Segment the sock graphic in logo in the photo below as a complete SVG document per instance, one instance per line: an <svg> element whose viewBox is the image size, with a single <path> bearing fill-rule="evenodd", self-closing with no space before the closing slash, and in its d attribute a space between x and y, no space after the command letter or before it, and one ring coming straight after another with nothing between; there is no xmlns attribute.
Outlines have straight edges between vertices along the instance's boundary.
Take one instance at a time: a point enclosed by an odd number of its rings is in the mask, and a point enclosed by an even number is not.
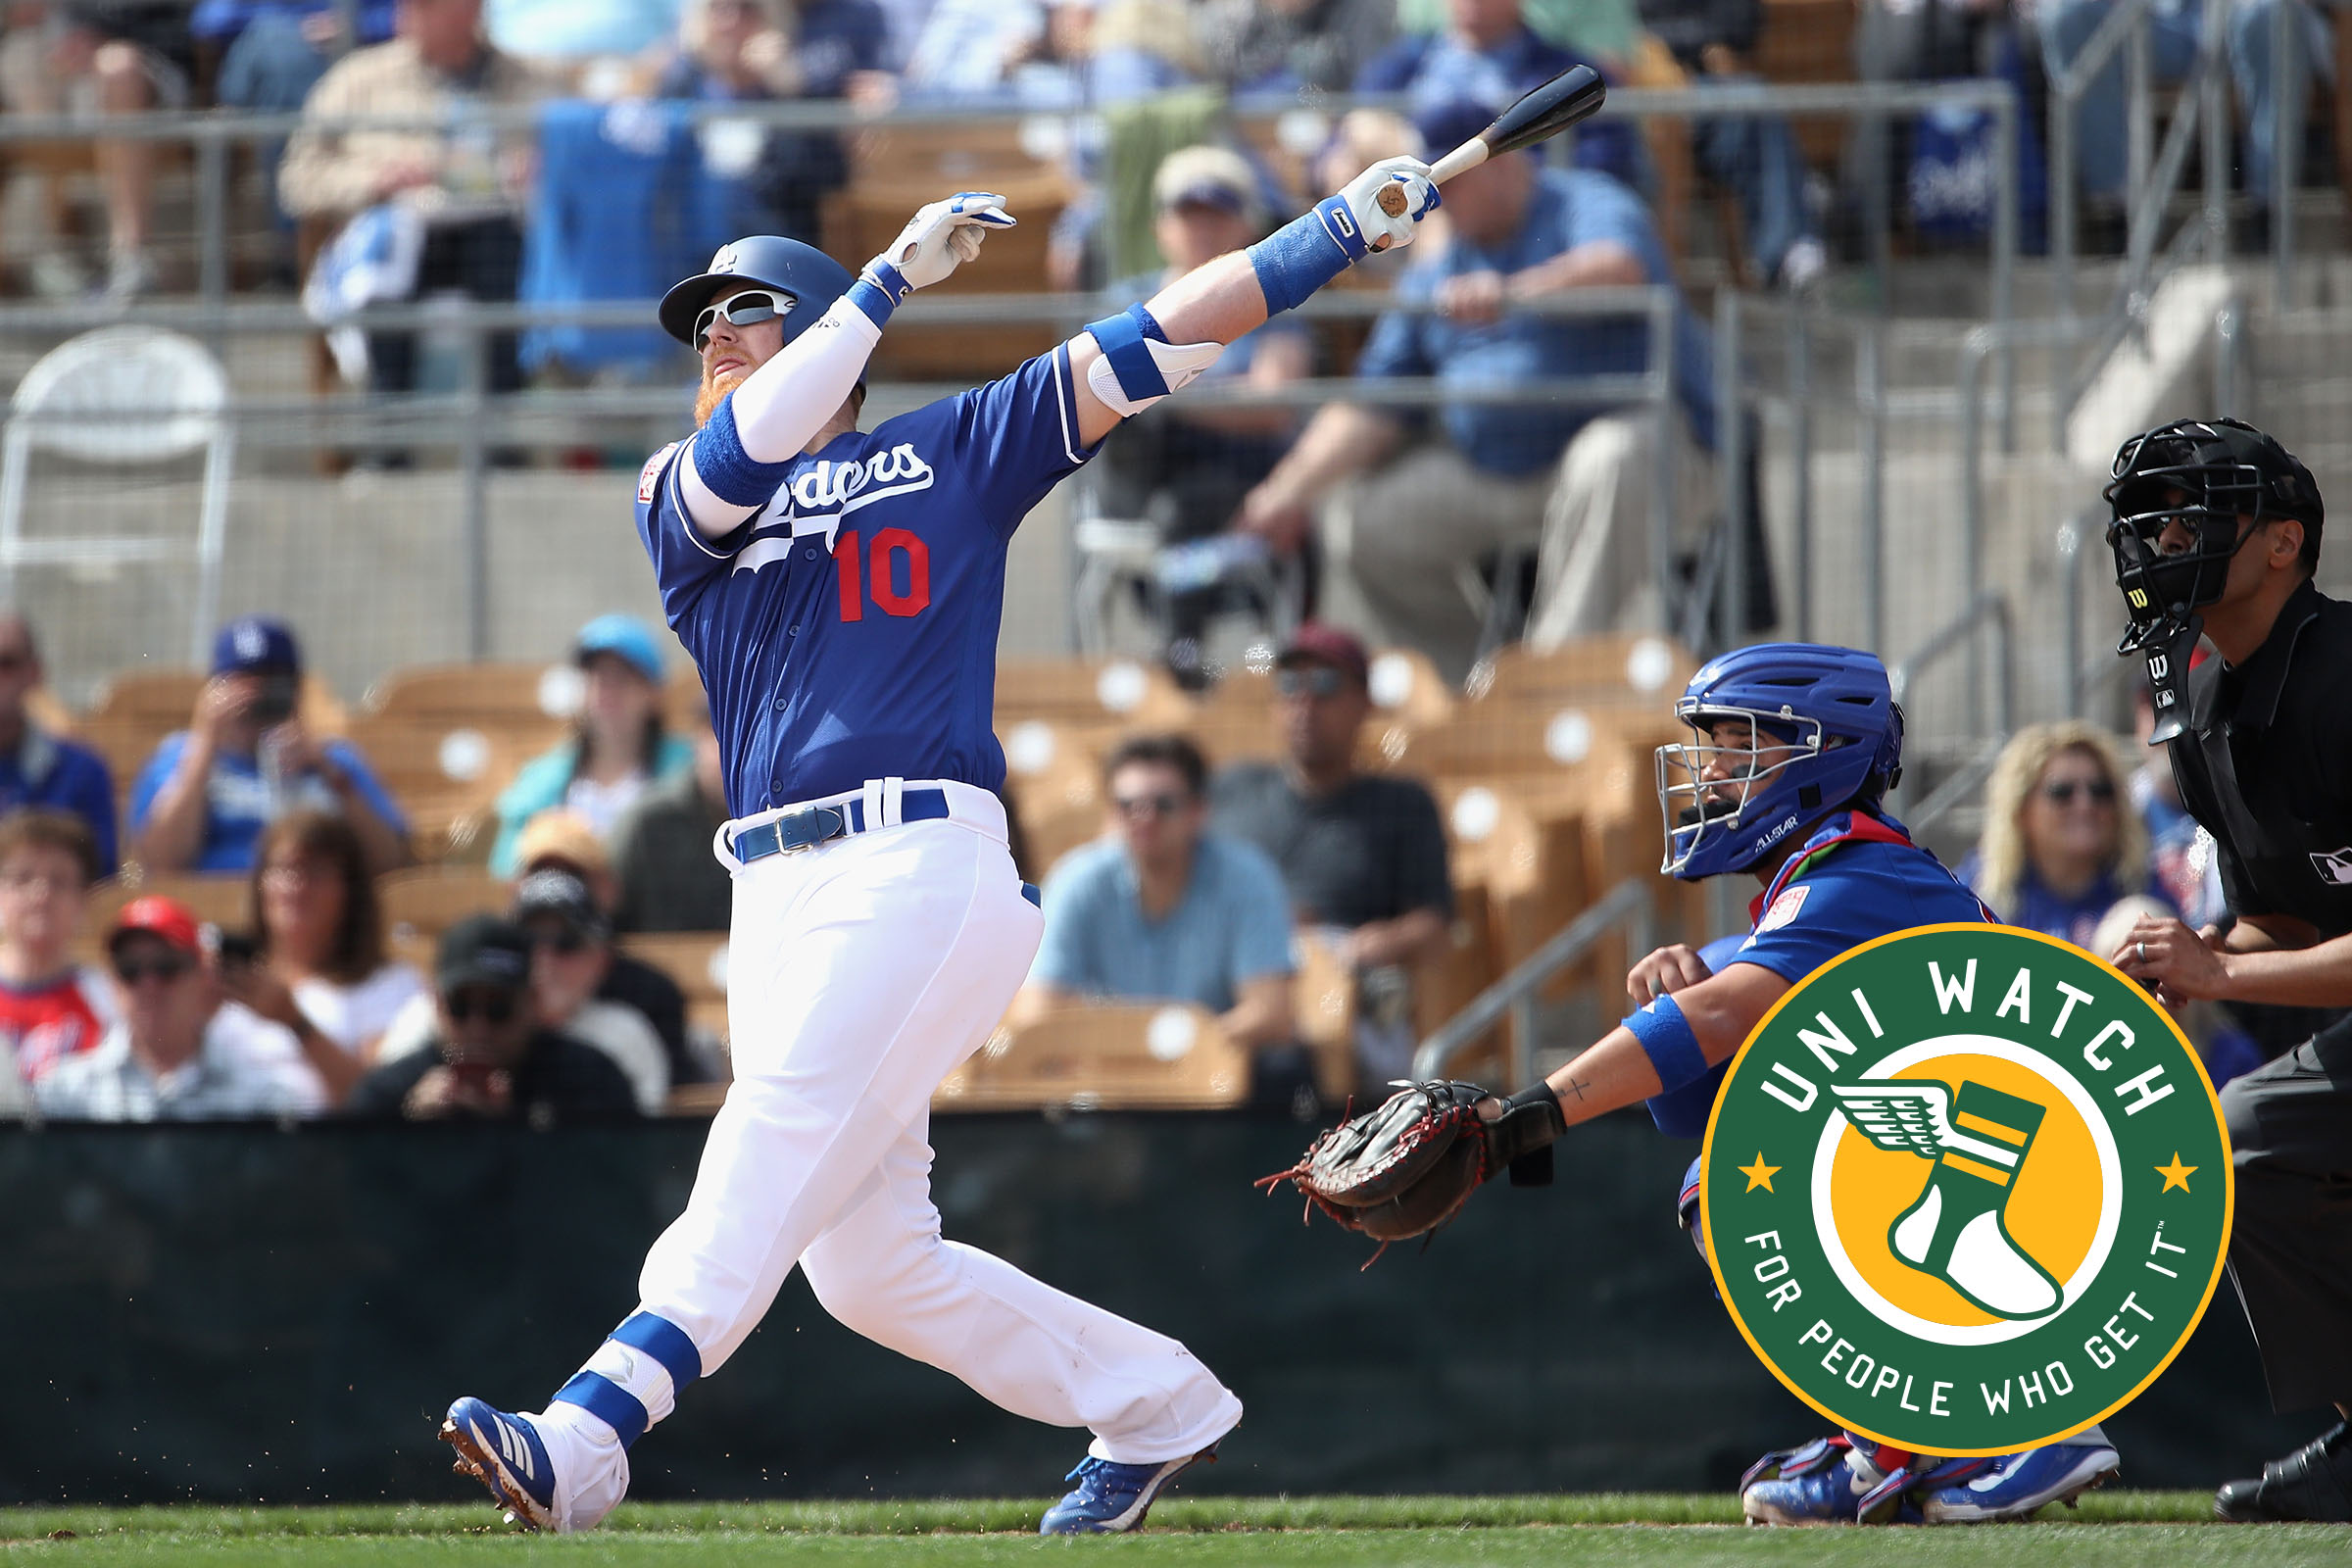
<svg viewBox="0 0 2352 1568"><path fill-rule="evenodd" d="M1979 1083L1962 1083L1955 1114L1950 1091L1942 1085L1907 1080L1833 1086L1848 1122L1878 1146L1936 1159L1923 1194L1889 1228L1889 1247L1900 1260L1948 1284L1973 1304L2001 1318L2036 1318L2059 1304L2062 1293L2052 1276L2010 1238L2003 1216L2014 1179L2043 1119L2044 1107Z"/></svg>

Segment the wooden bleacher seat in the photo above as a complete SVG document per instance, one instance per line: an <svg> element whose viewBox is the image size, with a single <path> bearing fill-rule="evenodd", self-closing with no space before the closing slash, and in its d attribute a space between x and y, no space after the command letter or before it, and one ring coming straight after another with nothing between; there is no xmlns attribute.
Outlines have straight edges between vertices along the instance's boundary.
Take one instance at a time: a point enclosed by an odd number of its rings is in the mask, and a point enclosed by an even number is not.
<svg viewBox="0 0 2352 1568"><path fill-rule="evenodd" d="M1001 732L1027 719L1042 720L1071 731L1178 729L1192 716L1193 705L1163 666L1124 658L1102 661L1013 659L998 662L996 686L996 722Z"/></svg>
<svg viewBox="0 0 2352 1568"><path fill-rule="evenodd" d="M1575 700L1588 704L1651 705L1669 710L1699 662L1680 645L1657 635L1627 633L1587 637L1542 653L1517 644L1503 649L1474 671L1467 688L1469 703Z"/></svg>
<svg viewBox="0 0 2352 1568"><path fill-rule="evenodd" d="M1104 824L1099 758L1092 742L1102 732L1076 732L1041 719L1029 719L1005 728L1000 738L1007 759L1007 798L1020 823L1029 859L1027 872L1039 881L1063 855L1098 836Z"/></svg>
<svg viewBox="0 0 2352 1568"><path fill-rule="evenodd" d="M706 1030L723 1042L727 1036L727 969L728 936L725 932L700 933L643 933L621 938L621 950L666 974L685 993L689 1027Z"/></svg>
<svg viewBox="0 0 2352 1568"><path fill-rule="evenodd" d="M353 739L369 760L369 765L409 817L413 851L425 862L485 858L489 848L487 826L492 805L522 764L544 748L545 734L526 728L518 730L492 717L477 722L368 714L355 721Z"/></svg>
<svg viewBox="0 0 2352 1568"><path fill-rule="evenodd" d="M250 925L250 880L241 873L145 873L138 876L107 879L91 888L83 929L86 936L102 947L106 932L122 908L135 899L148 896L170 897L186 907L200 920L242 932Z"/></svg>
<svg viewBox="0 0 2352 1568"><path fill-rule="evenodd" d="M1462 1009L1501 974L1494 954L1487 891L1483 883L1457 880L1454 890L1455 907L1446 950L1441 956L1423 963L1415 973L1415 1002L1417 1032L1424 1041ZM1480 1064L1500 1061L1503 1033L1499 1026L1454 1059L1446 1069L1473 1078Z"/></svg>
<svg viewBox="0 0 2352 1568"><path fill-rule="evenodd" d="M1055 1007L1023 1026L1002 1026L984 1047L950 1075L933 1097L934 1111L1029 1109L1060 1106L1094 1109L1222 1109L1246 1104L1250 1092L1249 1054L1226 1038L1211 1014L1192 1004L1072 1004Z"/></svg>
<svg viewBox="0 0 2352 1568"><path fill-rule="evenodd" d="M1327 1104L1339 1105L1357 1090L1355 1061L1356 989L1353 973L1316 930L1300 929L1294 944L1300 964L1293 982L1294 1005L1299 1041L1310 1050L1317 1089Z"/></svg>
<svg viewBox="0 0 2352 1568"><path fill-rule="evenodd" d="M376 880L385 927L397 938L415 937L430 944L459 920L475 913L504 911L512 901L508 884L478 868L422 866L386 873Z"/></svg>
<svg viewBox="0 0 2352 1568"><path fill-rule="evenodd" d="M981 123L899 125L860 131L848 138L850 177L824 204L823 220L829 254L863 256L885 250L916 208L959 189L1002 192L1019 226L993 233L976 261L958 268L949 292L1032 292L1046 289L1046 254L1055 220L1075 194L1069 176L1058 164L1040 161L1022 146L1020 123L1001 121ZM876 353L874 366L884 378L983 380L1002 375L1066 336L1068 328L1044 321L931 328L889 335Z"/></svg>
<svg viewBox="0 0 2352 1568"><path fill-rule="evenodd" d="M361 705L363 713L377 718L406 718L421 722L451 724L504 721L520 724L538 723L560 732L569 715L549 712L541 695L551 669L567 670L568 665L539 662L481 662L410 666L385 675L369 688Z"/></svg>

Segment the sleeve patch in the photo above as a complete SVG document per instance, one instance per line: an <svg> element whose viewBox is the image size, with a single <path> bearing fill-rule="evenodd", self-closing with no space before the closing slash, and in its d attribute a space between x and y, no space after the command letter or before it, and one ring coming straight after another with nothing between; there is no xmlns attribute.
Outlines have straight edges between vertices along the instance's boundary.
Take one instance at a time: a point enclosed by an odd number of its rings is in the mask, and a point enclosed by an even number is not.
<svg viewBox="0 0 2352 1568"><path fill-rule="evenodd" d="M661 471L683 443L672 442L653 455L642 467L637 492L638 504L650 505L658 494Z"/></svg>
<svg viewBox="0 0 2352 1568"><path fill-rule="evenodd" d="M1758 934L1786 926L1798 915L1810 891L1810 885L1801 883L1785 889L1776 899L1757 923L1755 929Z"/></svg>

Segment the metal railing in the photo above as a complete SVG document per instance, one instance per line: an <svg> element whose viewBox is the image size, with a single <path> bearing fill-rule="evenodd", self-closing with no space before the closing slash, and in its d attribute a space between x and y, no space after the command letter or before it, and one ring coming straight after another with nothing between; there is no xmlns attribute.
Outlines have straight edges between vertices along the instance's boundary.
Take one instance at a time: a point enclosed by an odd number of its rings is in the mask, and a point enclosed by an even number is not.
<svg viewBox="0 0 2352 1568"><path fill-rule="evenodd" d="M1640 878L1626 878L1535 952L1478 995L1416 1050L1411 1075L1418 1081L1445 1077L1450 1060L1506 1016L1511 1020L1506 1054L1506 1092L1533 1081L1537 993L1556 972L1584 958L1605 936L1622 927L1628 932L1630 947L1644 952L1650 947L1653 914L1651 889Z"/></svg>
<svg viewBox="0 0 2352 1568"><path fill-rule="evenodd" d="M539 125L542 105L467 103L441 115L362 115L329 118L221 110L165 111L96 120L75 116L0 116L0 149L16 143L104 140L187 145L193 153L199 299L218 309L229 299L230 150L284 140L298 132L400 131L445 135L458 131L527 134ZM2019 231L2017 156L2021 108L2009 83L1994 78L1945 81L1785 84L1746 82L1677 88L1612 89L1605 114L1619 120L1710 120L1797 116L1832 117L1858 123L1881 139L1889 121L1940 109L1984 111L1992 118L1995 164L1988 246L1993 318L2011 316ZM956 125L1048 126L1037 145L1072 146L1095 139L1098 110L906 101L880 114L837 100L779 100L757 102L664 101L663 108L699 126L720 122L773 130L857 132ZM1411 112L1413 101L1403 95L1364 95L1267 98L1242 94L1227 106L1237 123L1266 123L1300 115L1320 117L1325 124L1353 107ZM1881 310L1890 304L1891 208L1881 189L1867 214L1872 270Z"/></svg>
<svg viewBox="0 0 2352 1568"><path fill-rule="evenodd" d="M2014 650L2013 623L2007 597L1995 590L1984 589L1972 596L1961 610L1888 671L1893 702L1903 705L1916 679L1957 650L1974 649L1989 635L1997 671L1990 712L1973 706L1970 720L1978 725L1976 753L1914 808L1904 803L1904 818L1915 833L1924 833L1952 808L1970 798L1989 773L1997 755L2015 729Z"/></svg>

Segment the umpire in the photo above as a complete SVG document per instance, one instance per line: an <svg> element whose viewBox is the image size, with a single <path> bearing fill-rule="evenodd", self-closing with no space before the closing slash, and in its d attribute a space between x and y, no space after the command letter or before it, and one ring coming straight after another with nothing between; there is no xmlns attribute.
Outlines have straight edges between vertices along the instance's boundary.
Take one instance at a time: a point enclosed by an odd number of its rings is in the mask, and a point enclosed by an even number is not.
<svg viewBox="0 0 2352 1568"><path fill-rule="evenodd" d="M2311 472L2270 436L2231 419L2175 421L2125 443L2115 462L2109 537L2132 624L2123 647L2147 653L2160 724L2185 808L2215 837L2229 914L2225 927L2192 933L2177 919L2141 920L2113 959L2169 1002L2203 1000L2338 1009L2338 1019L2273 1062L2229 1084L2222 1094L2238 1188L2230 1264L2278 1410L2352 1405L2352 606L2325 597L2313 585L2325 514ZM2343 1421L2302 1449L2218 1491L2215 1511L2230 1521L2352 1520L2352 1440ZM2201 630L2220 655L2182 676Z"/></svg>

